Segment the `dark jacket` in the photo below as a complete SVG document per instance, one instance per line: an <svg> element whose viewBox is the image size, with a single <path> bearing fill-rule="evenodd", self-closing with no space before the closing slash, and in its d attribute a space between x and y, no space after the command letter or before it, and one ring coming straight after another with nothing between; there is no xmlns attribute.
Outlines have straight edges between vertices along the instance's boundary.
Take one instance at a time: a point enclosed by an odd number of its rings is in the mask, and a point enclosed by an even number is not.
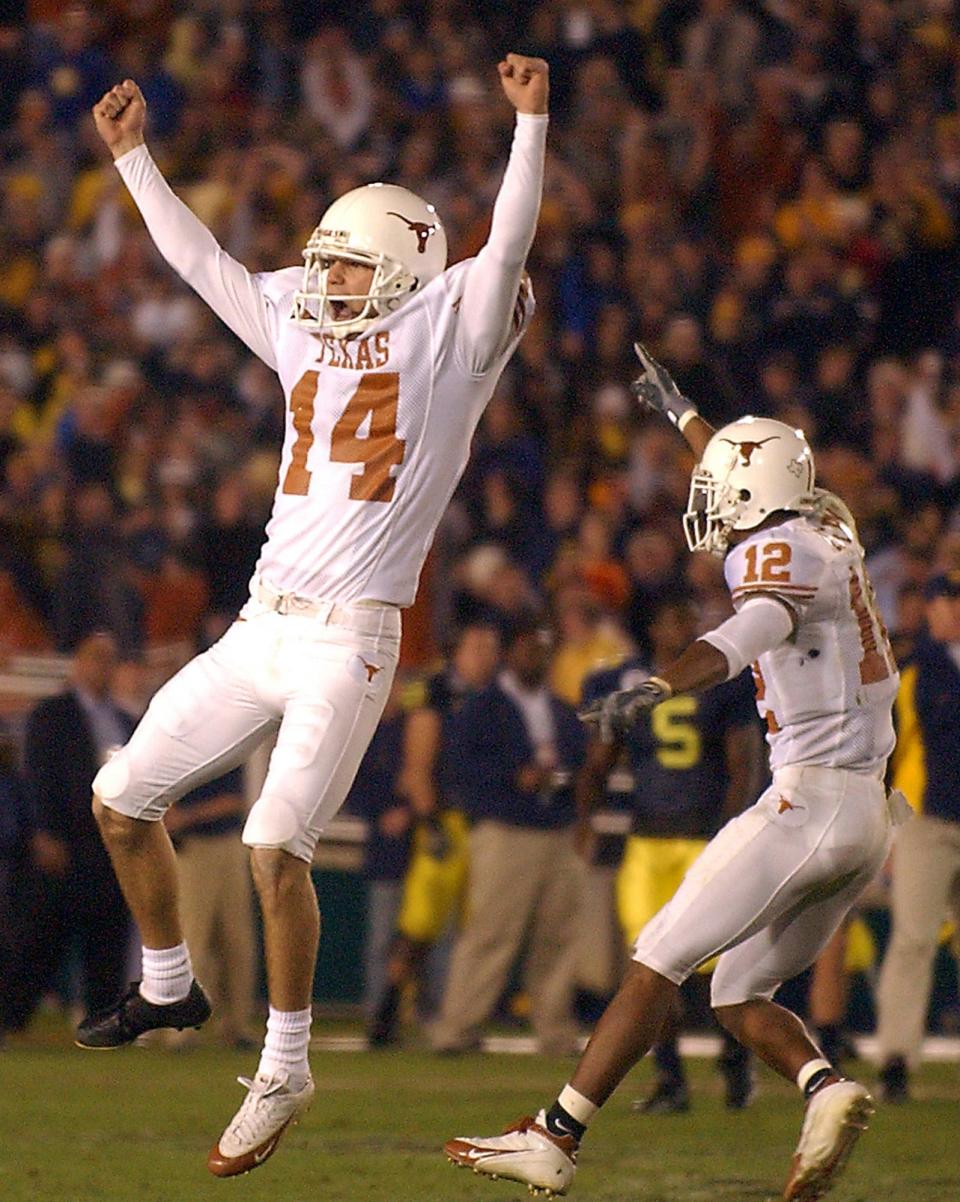
<svg viewBox="0 0 960 1202"><path fill-rule="evenodd" d="M470 820L491 819L523 827L549 829L567 826L575 820L573 776L584 760L586 736L573 708L554 696L550 698L556 735L558 762L554 785L534 793L520 791L515 780L520 769L535 762L535 755L520 708L496 682L469 697L450 725L450 765L460 781L460 799Z"/></svg>
<svg viewBox="0 0 960 1202"><path fill-rule="evenodd" d="M32 811L24 783L19 774L0 764L0 861L17 862L26 855L34 825Z"/></svg>
<svg viewBox="0 0 960 1202"><path fill-rule="evenodd" d="M910 730L919 743L919 755L912 757L915 768L910 784L901 776L895 775L895 783L905 791L912 802L918 802L924 814L951 822L960 822L960 724L957 719L960 708L960 671L943 644L924 636L917 641L913 656L903 669L896 710L900 741L894 762L903 761Z"/></svg>
<svg viewBox="0 0 960 1202"><path fill-rule="evenodd" d="M79 869L112 874L112 869L91 811L92 783L100 765L96 745L80 702L71 690L41 701L30 715L26 727L24 751L24 771L37 829L61 838L69 845L72 863ZM135 723L124 711L115 706L117 718L129 738Z"/></svg>

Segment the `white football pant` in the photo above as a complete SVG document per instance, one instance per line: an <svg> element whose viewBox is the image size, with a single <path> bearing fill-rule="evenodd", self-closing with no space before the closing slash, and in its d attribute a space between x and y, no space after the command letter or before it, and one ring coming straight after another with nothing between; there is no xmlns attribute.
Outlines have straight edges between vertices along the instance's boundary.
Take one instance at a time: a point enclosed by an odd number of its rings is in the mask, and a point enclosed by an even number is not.
<svg viewBox="0 0 960 1202"><path fill-rule="evenodd" d="M711 1002L714 1007L771 997L782 982L811 965L858 896L883 865L890 848L895 820L881 780L842 769L787 767L776 772L771 785L752 807L726 824L695 861L673 898L654 916L639 935L632 957L678 984L712 956L721 956L712 977Z"/></svg>
<svg viewBox="0 0 960 1202"><path fill-rule="evenodd" d="M394 606L316 602L317 613L279 613L252 599L220 641L190 662L158 691L127 745L99 770L93 790L107 807L134 818L159 821L170 804L192 788L243 762L257 744L276 731L277 739L261 794L249 813L242 838L250 846L281 848L304 860L311 860L319 833L341 806L384 709L398 662L401 612Z"/></svg>

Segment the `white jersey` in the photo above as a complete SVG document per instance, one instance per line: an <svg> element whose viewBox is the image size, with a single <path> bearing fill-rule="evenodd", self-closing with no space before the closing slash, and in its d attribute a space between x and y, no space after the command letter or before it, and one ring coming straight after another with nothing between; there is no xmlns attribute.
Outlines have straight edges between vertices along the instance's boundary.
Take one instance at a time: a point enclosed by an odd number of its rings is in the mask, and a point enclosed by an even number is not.
<svg viewBox="0 0 960 1202"><path fill-rule="evenodd" d="M882 770L895 742L891 712L899 679L886 631L879 614L860 550L847 529L827 517L800 516L755 533L732 549L725 560L725 576L736 610L751 596L773 596L785 602L797 617L794 635L786 642L760 656L754 667L758 710L767 723L772 770L790 765L831 767L874 773Z"/></svg>
<svg viewBox="0 0 960 1202"><path fill-rule="evenodd" d="M488 242L476 258L450 267L393 313L379 319L361 334L345 340L303 329L290 320L293 296L303 281L300 267L254 276L227 255L166 184L144 146L118 159L116 163L162 254L238 336L280 376L288 417L277 490L257 571L273 590L344 602L372 600L406 606L413 602L421 569L436 528L466 464L473 434L501 373L533 313L533 297L521 269L535 230L541 190L546 118L519 114L512 152L495 208Z"/></svg>
<svg viewBox="0 0 960 1202"><path fill-rule="evenodd" d="M257 571L276 590L345 601L372 599L407 606L414 600L419 574L437 526L467 462L473 433L502 371L526 325L533 308L529 287L522 285L511 333L490 368L481 376L473 375L457 353L456 331L469 261L447 270L393 314L378 321L364 334L347 341L310 333L284 318L303 279L300 269L290 269L262 278L264 298L277 315L276 355L288 413L277 491Z"/></svg>

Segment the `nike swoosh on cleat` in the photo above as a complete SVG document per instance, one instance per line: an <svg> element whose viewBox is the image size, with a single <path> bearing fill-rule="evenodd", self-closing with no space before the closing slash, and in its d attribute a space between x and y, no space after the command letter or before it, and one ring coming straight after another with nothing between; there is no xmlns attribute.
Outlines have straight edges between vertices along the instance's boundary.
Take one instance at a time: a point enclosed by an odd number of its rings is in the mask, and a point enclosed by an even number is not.
<svg viewBox="0 0 960 1202"><path fill-rule="evenodd" d="M254 1153L253 1160L255 1165L261 1164L276 1148L281 1132L263 1148Z"/></svg>

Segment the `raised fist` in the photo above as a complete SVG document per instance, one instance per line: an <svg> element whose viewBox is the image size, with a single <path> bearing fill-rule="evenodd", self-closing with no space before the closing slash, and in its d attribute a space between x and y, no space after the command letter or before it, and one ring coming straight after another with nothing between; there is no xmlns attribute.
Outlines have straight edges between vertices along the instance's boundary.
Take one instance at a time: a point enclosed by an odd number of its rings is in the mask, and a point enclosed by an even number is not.
<svg viewBox="0 0 960 1202"><path fill-rule="evenodd" d="M141 91L133 80L128 79L110 89L92 109L96 127L101 137L116 159L143 142L146 114L146 104Z"/></svg>
<svg viewBox="0 0 960 1202"><path fill-rule="evenodd" d="M549 90L548 79L549 71L548 64L543 59L511 53L497 65L504 92L516 110L522 113L542 114L548 112L548 98Z"/></svg>

